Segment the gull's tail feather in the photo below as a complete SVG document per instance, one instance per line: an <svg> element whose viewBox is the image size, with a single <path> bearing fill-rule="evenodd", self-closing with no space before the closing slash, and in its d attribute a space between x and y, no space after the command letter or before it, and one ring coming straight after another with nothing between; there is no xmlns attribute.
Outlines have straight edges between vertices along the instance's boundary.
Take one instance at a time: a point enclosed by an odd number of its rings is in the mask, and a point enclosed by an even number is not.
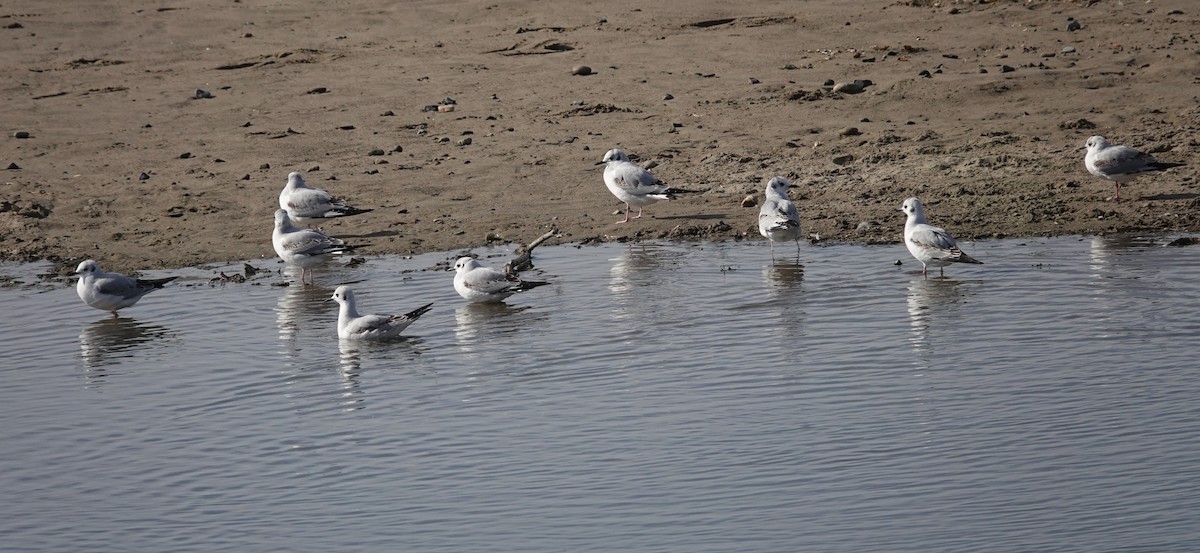
<svg viewBox="0 0 1200 553"><path fill-rule="evenodd" d="M178 276L169 277L158 279L137 279L138 286L145 287L149 286L156 289L163 288L168 283L178 278Z"/></svg>
<svg viewBox="0 0 1200 553"><path fill-rule="evenodd" d="M952 255L949 259L956 262L976 264L984 264L981 262L971 257L957 248L950 249Z"/></svg>
<svg viewBox="0 0 1200 553"><path fill-rule="evenodd" d="M405 314L403 316L404 319L413 320L417 319L426 313L431 310L433 303L429 303Z"/></svg>
<svg viewBox="0 0 1200 553"><path fill-rule="evenodd" d="M325 218L332 218L352 216L373 211L373 208L358 208L347 206L340 206L321 215Z"/></svg>
<svg viewBox="0 0 1200 553"><path fill-rule="evenodd" d="M1157 162L1157 161L1149 165L1154 169L1160 171L1176 167L1184 166L1186 163L1178 162Z"/></svg>
<svg viewBox="0 0 1200 553"><path fill-rule="evenodd" d="M513 290L516 292L521 292L525 291L541 286L549 284L549 282L545 281L522 281L520 285Z"/></svg>

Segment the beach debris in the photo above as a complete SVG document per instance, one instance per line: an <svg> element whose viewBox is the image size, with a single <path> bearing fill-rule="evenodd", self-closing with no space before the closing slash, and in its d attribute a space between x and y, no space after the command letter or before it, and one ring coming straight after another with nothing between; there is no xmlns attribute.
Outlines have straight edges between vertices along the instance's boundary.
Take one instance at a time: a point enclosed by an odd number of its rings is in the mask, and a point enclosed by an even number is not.
<svg viewBox="0 0 1200 553"><path fill-rule="evenodd" d="M581 76L585 76L593 74L593 71L591 67L586 65L575 65L571 70L571 75Z"/></svg>
<svg viewBox="0 0 1200 553"><path fill-rule="evenodd" d="M214 98L213 94L207 90L201 89L197 89L194 94L193 99L209 99Z"/></svg>
<svg viewBox="0 0 1200 553"><path fill-rule="evenodd" d="M871 80L865 79L857 79L853 81L838 83L833 85L832 91L847 94L857 94L863 92L867 86L870 86L874 84Z"/></svg>
<svg viewBox="0 0 1200 553"><path fill-rule="evenodd" d="M14 138L21 139L27 139L32 136L30 132L26 131L16 131L13 135Z"/></svg>

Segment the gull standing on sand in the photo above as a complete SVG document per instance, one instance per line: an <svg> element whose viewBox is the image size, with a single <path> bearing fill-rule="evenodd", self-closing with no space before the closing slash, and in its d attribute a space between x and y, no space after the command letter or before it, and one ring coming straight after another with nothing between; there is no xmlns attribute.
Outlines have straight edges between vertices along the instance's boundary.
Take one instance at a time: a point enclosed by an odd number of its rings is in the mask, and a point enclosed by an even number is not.
<svg viewBox="0 0 1200 553"><path fill-rule="evenodd" d="M799 258L800 250L799 240L802 234L801 226L798 215L797 209L789 197L787 190L795 187L786 178L777 176L770 179L765 190L766 199L760 210L758 224L760 233L768 239L773 255L773 242L795 241L797 248L797 254Z"/></svg>
<svg viewBox="0 0 1200 553"><path fill-rule="evenodd" d="M335 301L340 304L337 328L339 339L383 340L396 337L413 322L431 309L432 302L402 315L371 314L363 315L358 314L354 293L348 286L339 286L328 301Z"/></svg>
<svg viewBox="0 0 1200 553"><path fill-rule="evenodd" d="M319 230L298 228L294 225L285 210L280 209L275 212L275 222L272 239L274 249L280 258L287 263L301 268L301 284L314 283L312 272L312 268L323 263L332 256L346 253L357 247L345 245L342 240L329 237Z"/></svg>
<svg viewBox="0 0 1200 553"><path fill-rule="evenodd" d="M940 274L944 277L944 266L957 262L962 263L982 264L959 249L953 237L943 229L929 225L926 219L923 204L915 197L905 200L900 210L906 213L907 217L904 232L904 242L911 254L924 265L922 273L927 277L928 266L939 267Z"/></svg>
<svg viewBox="0 0 1200 553"><path fill-rule="evenodd" d="M464 298L474 303L498 303L516 293L525 291L549 283L542 281L522 281L516 274L508 273L484 266L472 257L463 257L458 259L454 267L456 274L453 282L455 290Z"/></svg>
<svg viewBox="0 0 1200 553"><path fill-rule="evenodd" d="M77 293L84 303L91 307L111 312L115 318L118 310L134 305L145 295L164 286L178 277L170 277L159 279L136 279L117 273L104 273L97 262L89 259L82 262L78 265L76 272L80 277L76 287Z"/></svg>
<svg viewBox="0 0 1200 553"><path fill-rule="evenodd" d="M1162 171L1170 168L1184 165L1184 163L1158 162L1152 156L1123 145L1112 145L1103 136L1092 136L1086 142L1085 166L1090 173L1114 182L1116 187L1114 198L1119 201L1120 184L1133 181L1141 173Z"/></svg>
<svg viewBox="0 0 1200 553"><path fill-rule="evenodd" d="M640 209L634 218L642 218L642 208L661 200L676 200L675 193L686 193L692 191L672 188L661 181L645 169L632 163L626 153L619 149L612 149L595 165L605 164L603 179L610 192L626 205L625 219L616 223L629 223L631 207L635 206Z"/></svg>
<svg viewBox="0 0 1200 553"><path fill-rule="evenodd" d="M307 187L302 174L298 172L293 172L288 175L287 183L281 193L279 198L280 208L286 210L290 218L297 223L310 224L326 219L355 215L371 211L371 209L360 209L346 205L344 201L334 197L325 190Z"/></svg>

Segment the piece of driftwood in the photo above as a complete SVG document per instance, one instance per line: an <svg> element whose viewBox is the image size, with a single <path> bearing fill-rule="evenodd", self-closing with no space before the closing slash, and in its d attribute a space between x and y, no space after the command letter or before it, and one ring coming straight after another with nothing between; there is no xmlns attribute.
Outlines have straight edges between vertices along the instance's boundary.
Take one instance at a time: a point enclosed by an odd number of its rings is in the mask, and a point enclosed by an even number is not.
<svg viewBox="0 0 1200 553"><path fill-rule="evenodd" d="M560 233L556 227L552 229L527 245L522 244L517 250L517 257L505 264L504 269L504 273L517 273L531 269L533 266L531 256L533 250L544 241Z"/></svg>

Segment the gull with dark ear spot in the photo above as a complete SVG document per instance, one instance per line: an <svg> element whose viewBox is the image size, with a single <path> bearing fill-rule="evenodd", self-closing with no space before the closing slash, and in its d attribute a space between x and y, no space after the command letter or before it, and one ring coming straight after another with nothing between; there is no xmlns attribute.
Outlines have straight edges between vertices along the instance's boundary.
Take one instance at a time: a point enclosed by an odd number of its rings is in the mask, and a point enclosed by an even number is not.
<svg viewBox="0 0 1200 553"><path fill-rule="evenodd" d="M517 293L548 284L543 281L523 281L516 274L503 272L483 265L473 258L469 257L459 258L454 266L456 273L453 283L455 290L465 299L477 303L497 303Z"/></svg>
<svg viewBox="0 0 1200 553"><path fill-rule="evenodd" d="M364 340L379 340L395 338L406 328L431 309L432 302L402 315L369 314L363 315L358 314L354 292L348 286L339 286L328 301L336 301L340 306L337 327L339 339Z"/></svg>
<svg viewBox="0 0 1200 553"><path fill-rule="evenodd" d="M626 205L625 219L616 223L629 223L631 207L635 206L639 208L638 214L632 218L641 218L642 208L661 200L675 200L678 193L691 193L692 191L670 187L645 169L632 163L626 153L619 149L613 149L608 151L602 160L596 163L606 165L602 178L610 192Z"/></svg>
<svg viewBox="0 0 1200 553"><path fill-rule="evenodd" d="M794 187L786 178L777 176L768 181L765 192L766 199L761 207L758 221L760 233L769 241L773 254L773 242L778 242L795 241L797 248L797 258L800 253L799 240L802 234L797 208L789 198L787 190Z"/></svg>
<svg viewBox="0 0 1200 553"><path fill-rule="evenodd" d="M280 258L287 263L301 268L301 284L314 284L312 269L328 260L332 256L350 252L358 246L345 245L342 240L330 237L318 230L299 228L294 225L285 210L280 209L275 212L275 223L272 239L274 249Z"/></svg>
<svg viewBox="0 0 1200 553"><path fill-rule="evenodd" d="M982 264L959 249L954 238L942 228L932 226L927 223L923 206L917 198L913 197L904 201L901 209L907 216L904 232L905 245L913 256L923 264L922 274L927 277L928 266L938 267L941 275L944 276L944 266L954 263Z"/></svg>
<svg viewBox="0 0 1200 553"><path fill-rule="evenodd" d="M343 201L334 197L325 190L308 187L301 173L293 172L288 175L288 180L279 197L280 208L286 210L293 221L304 224L312 224L333 218L337 218L360 214L372 211L371 209L360 209L349 206Z"/></svg>
<svg viewBox="0 0 1200 553"><path fill-rule="evenodd" d="M104 273L97 262L89 259L80 263L75 273L80 277L76 287L77 295L89 306L111 312L115 318L118 310L134 305L145 295L164 286L178 277L170 277L159 279L137 279L117 273Z"/></svg>
<svg viewBox="0 0 1200 553"><path fill-rule="evenodd" d="M1112 145L1103 136L1091 136L1086 143L1085 167L1091 174L1114 182L1116 187L1114 199L1119 201L1120 184L1131 182L1138 176L1145 173L1157 172L1184 165L1184 163L1162 162L1157 161L1150 155L1123 145Z"/></svg>

